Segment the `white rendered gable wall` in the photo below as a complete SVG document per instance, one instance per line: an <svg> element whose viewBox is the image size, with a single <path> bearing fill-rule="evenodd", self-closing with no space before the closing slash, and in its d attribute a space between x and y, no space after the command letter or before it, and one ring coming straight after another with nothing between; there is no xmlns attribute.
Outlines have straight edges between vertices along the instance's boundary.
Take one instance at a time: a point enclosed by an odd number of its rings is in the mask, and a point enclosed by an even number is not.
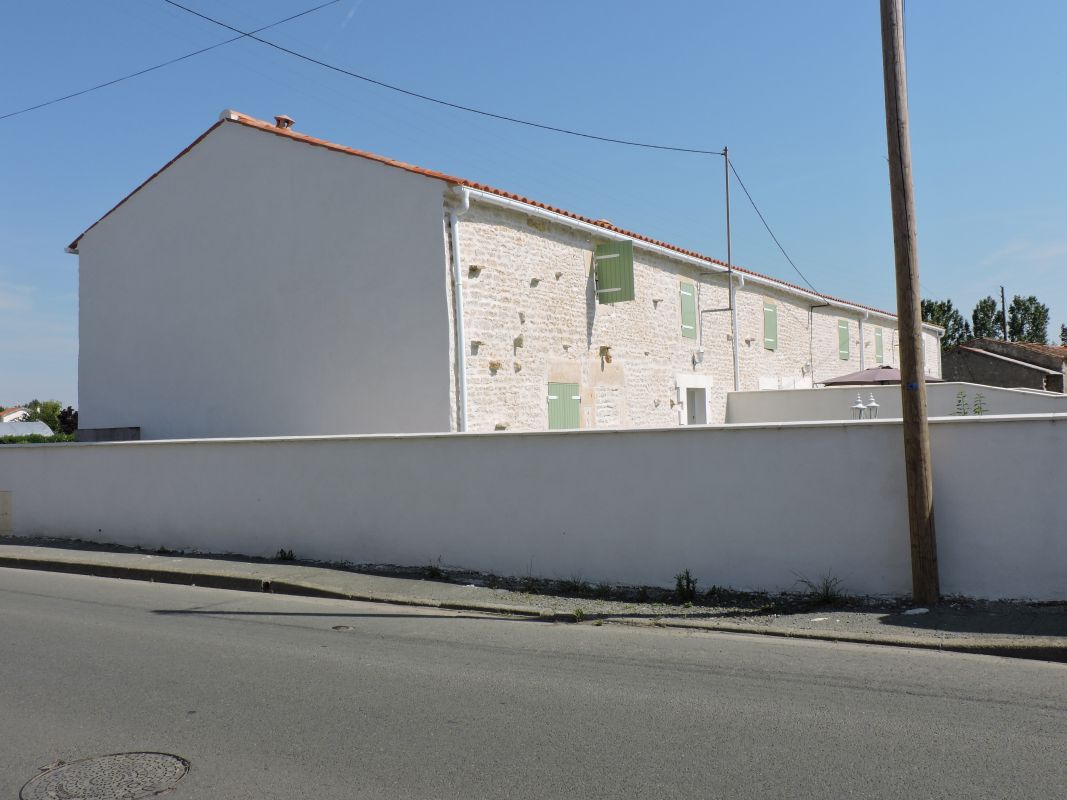
<svg viewBox="0 0 1067 800"><path fill-rule="evenodd" d="M449 426L449 335L445 280L447 263L440 232L443 182L225 122L83 236L80 245L80 424L86 428L140 426L145 439L446 431Z"/></svg>

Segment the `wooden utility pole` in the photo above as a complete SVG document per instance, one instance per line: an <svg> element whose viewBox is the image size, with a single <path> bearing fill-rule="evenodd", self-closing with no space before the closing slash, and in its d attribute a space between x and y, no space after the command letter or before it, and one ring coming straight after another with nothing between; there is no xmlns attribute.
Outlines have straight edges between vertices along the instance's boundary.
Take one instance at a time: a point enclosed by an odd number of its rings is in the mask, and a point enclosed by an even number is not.
<svg viewBox="0 0 1067 800"><path fill-rule="evenodd" d="M924 371L921 310L907 99L902 0L880 0L887 135L895 256L897 305L899 328L905 465L908 502L914 601L921 604L933 604L940 598L934 517L932 471Z"/></svg>
<svg viewBox="0 0 1067 800"><path fill-rule="evenodd" d="M1000 287L1001 303L1001 323L1003 338L1006 342L1008 339L1008 331L1007 314L1005 296L1005 291L1003 286Z"/></svg>

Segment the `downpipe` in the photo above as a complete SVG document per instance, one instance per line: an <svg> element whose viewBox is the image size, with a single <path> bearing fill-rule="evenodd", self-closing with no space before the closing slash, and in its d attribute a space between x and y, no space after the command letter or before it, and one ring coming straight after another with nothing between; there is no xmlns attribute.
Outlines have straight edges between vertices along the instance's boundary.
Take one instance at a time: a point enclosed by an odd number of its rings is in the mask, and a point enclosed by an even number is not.
<svg viewBox="0 0 1067 800"><path fill-rule="evenodd" d="M466 346L464 328L463 299L461 275L460 245L458 223L458 218L469 211L470 203L470 190L464 187L460 189L460 201L458 206L449 211L448 215L451 245L454 307L457 426L458 432L467 432L468 423L466 390L467 378Z"/></svg>

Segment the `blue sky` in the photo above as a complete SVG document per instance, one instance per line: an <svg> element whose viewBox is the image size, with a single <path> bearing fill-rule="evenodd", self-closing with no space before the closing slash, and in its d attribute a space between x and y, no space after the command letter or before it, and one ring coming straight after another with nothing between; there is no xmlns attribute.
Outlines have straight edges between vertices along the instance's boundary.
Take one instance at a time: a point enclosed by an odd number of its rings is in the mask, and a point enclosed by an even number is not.
<svg viewBox="0 0 1067 800"><path fill-rule="evenodd" d="M888 309L895 308L877 1L873 0L634 2L345 0L262 35L287 47L417 91L501 113L611 136L710 149L729 145L735 165L794 261L819 291ZM169 68L0 123L0 406L41 396L76 404L77 258L62 251L68 242L231 108L263 118L287 112L303 132L491 184L713 255L724 257L722 162L716 158L639 150L546 133L428 105L315 67L244 39ZM907 4L907 49L923 296L953 299L968 315L976 300L1005 286L1009 294L1035 294L1052 308L1051 335L1067 320L1067 160L1063 155L1067 53L1059 39L1067 26L1067 3L1034 1L1019 3L943 1ZM38 1L5 7L5 47L0 50L0 115L125 74L234 35L157 0ZM734 196L734 257L737 264L800 283L738 191ZM248 30L315 6L315 0L188 0L186 4Z"/></svg>

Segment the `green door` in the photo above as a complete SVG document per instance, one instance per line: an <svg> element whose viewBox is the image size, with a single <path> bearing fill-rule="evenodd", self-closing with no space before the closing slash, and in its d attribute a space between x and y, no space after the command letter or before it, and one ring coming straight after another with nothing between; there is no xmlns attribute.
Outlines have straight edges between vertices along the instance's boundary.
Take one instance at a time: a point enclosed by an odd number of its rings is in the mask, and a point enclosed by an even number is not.
<svg viewBox="0 0 1067 800"><path fill-rule="evenodd" d="M548 404L549 430L579 429L580 415L580 404L579 385L575 383L548 383Z"/></svg>

